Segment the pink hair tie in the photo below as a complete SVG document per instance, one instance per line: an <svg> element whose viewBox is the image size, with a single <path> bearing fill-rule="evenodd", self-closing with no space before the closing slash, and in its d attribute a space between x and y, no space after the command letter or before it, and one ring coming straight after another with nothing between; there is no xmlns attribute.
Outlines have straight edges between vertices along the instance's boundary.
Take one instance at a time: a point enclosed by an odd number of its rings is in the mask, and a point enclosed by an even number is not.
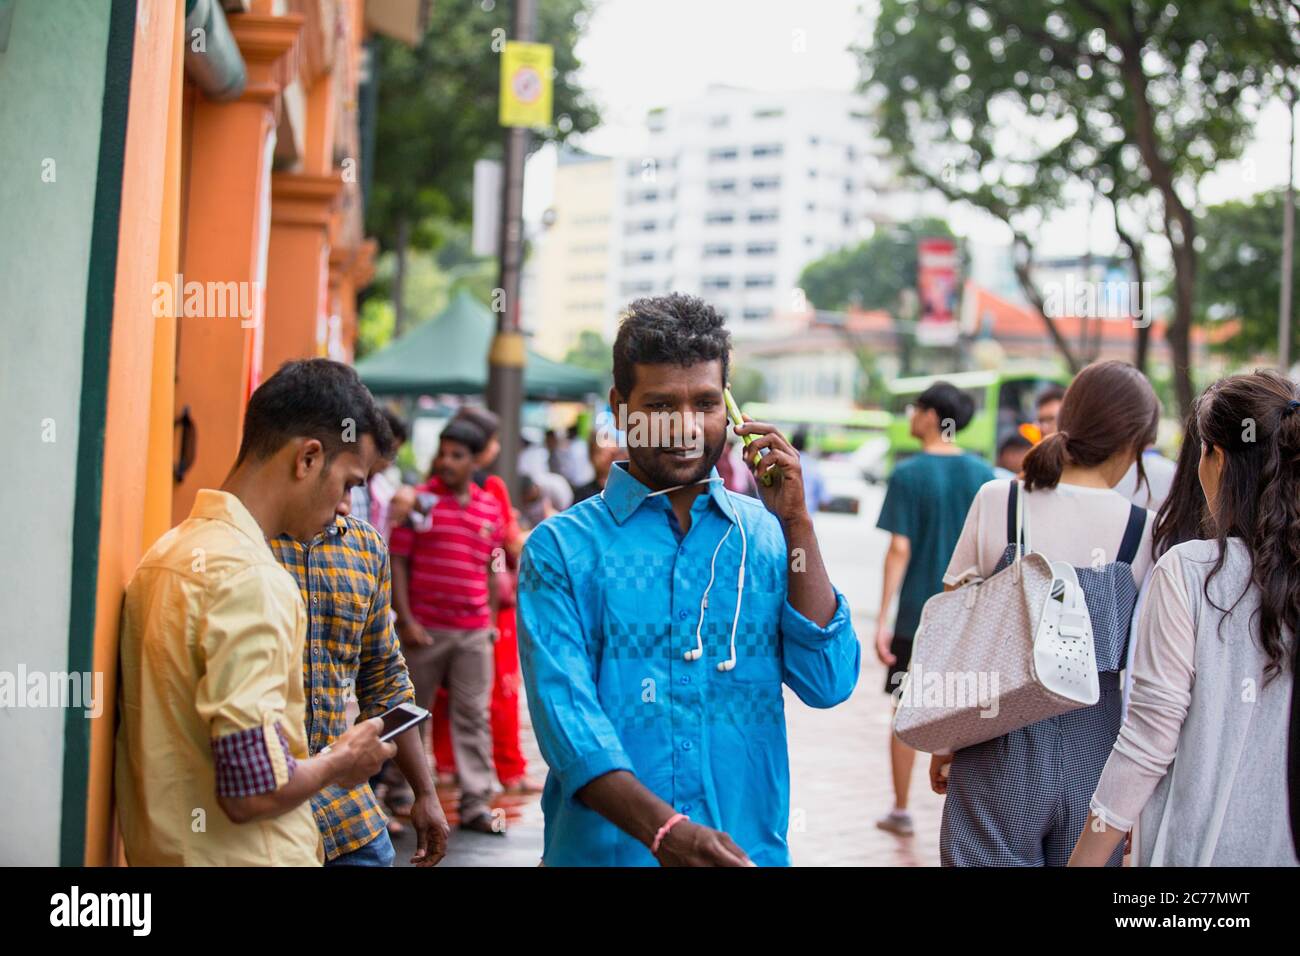
<svg viewBox="0 0 1300 956"><path fill-rule="evenodd" d="M679 822L690 819L685 814L679 813L674 813L659 829L650 848L652 855L657 855L661 844L663 840L671 829Z"/></svg>

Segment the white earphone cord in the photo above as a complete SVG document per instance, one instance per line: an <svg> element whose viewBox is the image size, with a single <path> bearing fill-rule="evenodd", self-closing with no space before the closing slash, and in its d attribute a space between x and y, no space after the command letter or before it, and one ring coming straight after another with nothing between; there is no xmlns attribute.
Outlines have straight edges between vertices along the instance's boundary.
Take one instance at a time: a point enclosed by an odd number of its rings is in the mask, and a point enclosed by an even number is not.
<svg viewBox="0 0 1300 956"><path fill-rule="evenodd" d="M718 662L717 669L722 672L733 670L737 662L735 642L743 599L747 550L747 538L742 519L737 511L735 515L741 538L741 557L737 580L737 599L729 641L729 660ZM732 530L729 526L713 552L710 565L710 577L702 596L696 630L697 642L695 648L685 652L683 656L686 661L695 661L704 655L702 628L704 613L708 605L708 598L715 579L716 559ZM711 477L693 482L658 490L648 494L646 498L668 493L693 485L723 480Z"/></svg>

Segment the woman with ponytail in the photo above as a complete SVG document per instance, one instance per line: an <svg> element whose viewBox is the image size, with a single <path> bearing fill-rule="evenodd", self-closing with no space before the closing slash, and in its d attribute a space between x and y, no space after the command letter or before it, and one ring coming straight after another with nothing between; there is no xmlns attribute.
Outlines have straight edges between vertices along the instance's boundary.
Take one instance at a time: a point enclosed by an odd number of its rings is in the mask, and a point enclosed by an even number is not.
<svg viewBox="0 0 1300 956"><path fill-rule="evenodd" d="M1014 557L1016 499L1023 494L1027 550L1076 566L1091 618L1101 692L1099 702L931 761L932 788L946 796L941 835L943 865L1064 866L1087 819L1090 798L1122 723L1119 671L1123 668L1138 587L1151 568L1151 514L1112 490L1135 462L1142 479L1141 453L1154 441L1160 406L1148 379L1130 365L1109 360L1082 369L1066 392L1058 416L1058 431L1035 446L1025 458L1023 488L1013 479L985 483L973 503L944 580L950 589L972 575L985 579L1008 565ZM1116 848L1108 862L1119 866L1123 854Z"/></svg>
<svg viewBox="0 0 1300 956"><path fill-rule="evenodd" d="M1140 817L1136 850L1141 865L1208 866L1298 866L1288 822L1287 741L1300 619L1300 396L1293 382L1270 371L1227 378L1210 387L1198 402L1196 424L1201 443L1199 470L1212 538L1175 545L1157 562L1137 632L1133 687L1128 714L1092 799L1090 817L1071 859L1071 865L1096 865L1108 858Z"/></svg>

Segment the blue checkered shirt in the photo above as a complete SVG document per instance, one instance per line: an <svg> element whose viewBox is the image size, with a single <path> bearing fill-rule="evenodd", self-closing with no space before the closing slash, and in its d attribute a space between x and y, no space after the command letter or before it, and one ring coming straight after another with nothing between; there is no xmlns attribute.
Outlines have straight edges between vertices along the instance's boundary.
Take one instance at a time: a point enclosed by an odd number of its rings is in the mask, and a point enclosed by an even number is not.
<svg viewBox="0 0 1300 956"><path fill-rule="evenodd" d="M682 536L666 496L648 497L649 490L616 463L604 491L543 522L530 536L522 556L518 588L519 633L522 664L533 727L550 770L542 799L545 821L544 862L548 865L656 865L647 848L574 798L577 791L596 777L615 770L632 771L647 788L699 824L725 830L758 865L788 865L789 775L782 684L813 707L829 707L848 698L857 680L861 655L846 601L837 593L837 609L826 627L818 627L787 601L787 546L778 520L757 500L729 492L716 480L693 504L689 532ZM743 600L736 637L736 668L720 673L716 664L728 658L741 552L740 521L747 536ZM714 551L729 528L732 532L717 552L714 583L702 618L703 657L689 662Z"/></svg>

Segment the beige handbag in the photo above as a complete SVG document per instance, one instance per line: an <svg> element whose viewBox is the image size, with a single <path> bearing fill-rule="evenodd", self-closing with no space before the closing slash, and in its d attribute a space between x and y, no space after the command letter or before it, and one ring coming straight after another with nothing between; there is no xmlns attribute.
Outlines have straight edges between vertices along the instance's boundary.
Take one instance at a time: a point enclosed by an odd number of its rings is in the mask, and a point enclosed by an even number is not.
<svg viewBox="0 0 1300 956"><path fill-rule="evenodd" d="M966 583L955 590L935 595L925 604L914 642L909 670L900 687L893 729L901 741L916 750L944 754L998 737L1032 723L1096 703L1100 695L1091 621L1074 567L1028 551L1023 489L1016 484L1010 493L1015 502L1015 561L991 577Z"/></svg>

